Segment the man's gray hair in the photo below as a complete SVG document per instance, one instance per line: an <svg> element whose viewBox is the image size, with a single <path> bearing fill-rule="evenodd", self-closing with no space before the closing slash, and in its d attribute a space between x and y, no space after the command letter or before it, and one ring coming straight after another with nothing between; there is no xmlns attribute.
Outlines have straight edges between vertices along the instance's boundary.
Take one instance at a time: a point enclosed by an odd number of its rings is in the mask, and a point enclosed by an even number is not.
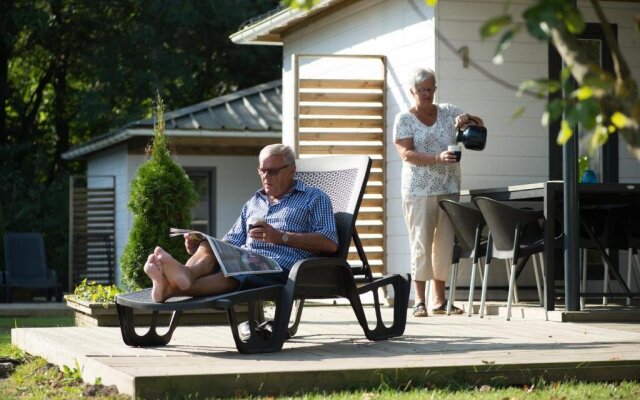
<svg viewBox="0 0 640 400"><path fill-rule="evenodd" d="M295 165L295 154L290 146L282 144L272 144L264 147L261 151L259 155L259 161L261 161L272 155L282 155L285 162L289 165Z"/></svg>
<svg viewBox="0 0 640 400"><path fill-rule="evenodd" d="M436 79L434 71L430 69L418 68L413 73L411 78L411 82L413 89L417 89L420 84L428 80L433 80L434 86L436 83Z"/></svg>

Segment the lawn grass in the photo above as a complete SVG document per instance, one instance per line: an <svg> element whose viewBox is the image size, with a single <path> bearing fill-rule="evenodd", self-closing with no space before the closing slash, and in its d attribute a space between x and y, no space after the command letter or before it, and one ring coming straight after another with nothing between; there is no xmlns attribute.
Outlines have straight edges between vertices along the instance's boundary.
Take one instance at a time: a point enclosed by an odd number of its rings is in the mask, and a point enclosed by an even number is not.
<svg viewBox="0 0 640 400"><path fill-rule="evenodd" d="M277 397L279 399L304 400L379 400L388 399L411 400L437 399L456 400L470 399L491 400L561 400L584 399L594 400L605 399L635 400L640 398L640 382L596 383L570 382L546 382L541 381L518 387L470 387L462 385L445 387L417 388L395 388L383 386L373 389L364 389L334 393L310 393L297 396ZM17 327L73 326L73 317L22 317L18 318L0 318L0 358L20 359L21 363L10 376L5 379L0 378L0 398L8 400L13 399L32 399L37 400L54 399L69 400L81 398L88 398L104 400L129 400L130 396L114 393L112 388L106 388L97 382L92 382L88 385L81 382L77 366L66 366L65 371L61 371L41 358L28 355L10 344L10 329ZM203 397L196 394L185 394L181 399L196 400L213 399L213 397ZM276 397L253 397L254 400L272 400Z"/></svg>
<svg viewBox="0 0 640 400"><path fill-rule="evenodd" d="M0 317L0 360L5 361L9 359L19 362L12 374L4 379L0 378L0 396L3 400L20 399L46 400L50 399L73 400L86 397L91 394L91 398L103 400L127 400L131 397L114 393L114 388L106 388L99 384L85 385L81 380L77 366L68 366L63 372L56 366L50 364L42 358L28 355L18 348L11 345L11 329L19 327L45 327L74 326L74 320L73 316L63 317L18 317L12 318Z"/></svg>

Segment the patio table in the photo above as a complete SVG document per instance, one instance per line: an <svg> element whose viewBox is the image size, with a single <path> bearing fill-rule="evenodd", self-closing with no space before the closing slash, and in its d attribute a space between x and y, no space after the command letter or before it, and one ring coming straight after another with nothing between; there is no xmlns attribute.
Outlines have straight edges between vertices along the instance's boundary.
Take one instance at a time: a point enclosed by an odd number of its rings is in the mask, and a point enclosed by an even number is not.
<svg viewBox="0 0 640 400"><path fill-rule="evenodd" d="M556 265L562 265L562 246L556 246L556 238L562 231L563 195L563 181L548 181L536 183L495 188L467 190L461 192L460 201L471 201L474 197L483 196L504 201L543 201L546 221L544 234L545 238L545 248L544 252L545 272L547 287L547 311L555 310L556 290L555 283ZM625 210L630 210L634 207L640 207L640 184L602 183L598 184L578 184L578 191L579 201L588 201L589 207L598 207L609 208L623 205ZM616 268L609 269L623 287L624 292L594 293L590 291L589 295L613 297L622 295L626 297L640 297L640 292L632 292L620 275ZM592 238L597 243L600 254L609 265L613 267L611 257L605 252L604 247L595 236L586 222L581 225L586 228ZM631 221L629 216L630 223L638 223L638 221ZM571 268L578 268L577 264ZM581 283L575 282L578 287ZM580 238L569 238L575 240Z"/></svg>

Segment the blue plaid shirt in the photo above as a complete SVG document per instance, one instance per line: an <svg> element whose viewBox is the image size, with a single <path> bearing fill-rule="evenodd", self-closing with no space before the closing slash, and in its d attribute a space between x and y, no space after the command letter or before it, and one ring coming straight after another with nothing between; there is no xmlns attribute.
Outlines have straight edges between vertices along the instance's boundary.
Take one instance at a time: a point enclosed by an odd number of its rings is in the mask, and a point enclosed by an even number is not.
<svg viewBox="0 0 640 400"><path fill-rule="evenodd" d="M334 215L329 197L318 188L307 186L296 179L292 190L276 203L270 204L267 196L263 189L257 191L251 199L243 206L240 216L231 229L222 239L227 242L269 257L275 261L288 273L292 267L297 261L314 256L311 252L290 246L254 240L248 236L247 223L250 217L257 217L264 218L266 222L278 230L295 233L303 233L318 232L338 244L338 238Z"/></svg>

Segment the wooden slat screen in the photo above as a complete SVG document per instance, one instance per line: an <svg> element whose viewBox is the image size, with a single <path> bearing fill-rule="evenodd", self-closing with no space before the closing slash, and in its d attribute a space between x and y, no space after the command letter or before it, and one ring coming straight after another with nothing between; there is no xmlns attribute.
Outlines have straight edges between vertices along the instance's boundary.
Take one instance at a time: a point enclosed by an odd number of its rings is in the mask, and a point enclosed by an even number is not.
<svg viewBox="0 0 640 400"><path fill-rule="evenodd" d="M69 262L69 290L73 290L83 279L106 285L115 283L115 176L87 177L72 176L70 180L70 216L69 233L70 237ZM101 183L100 187L87 187L87 180L96 180L97 178Z"/></svg>
<svg viewBox="0 0 640 400"><path fill-rule="evenodd" d="M356 225L368 259L374 273L385 273L384 225L385 215L384 205L385 161L385 118L386 58L381 56L296 55L294 59L295 77L295 121L296 150L300 158L323 155L369 155L373 161L372 169ZM326 58L337 57L369 59L376 63L380 62L380 79L357 79L339 78L323 79L302 77L300 71L300 60L305 57L316 58ZM348 259L353 266L361 264L352 242Z"/></svg>

